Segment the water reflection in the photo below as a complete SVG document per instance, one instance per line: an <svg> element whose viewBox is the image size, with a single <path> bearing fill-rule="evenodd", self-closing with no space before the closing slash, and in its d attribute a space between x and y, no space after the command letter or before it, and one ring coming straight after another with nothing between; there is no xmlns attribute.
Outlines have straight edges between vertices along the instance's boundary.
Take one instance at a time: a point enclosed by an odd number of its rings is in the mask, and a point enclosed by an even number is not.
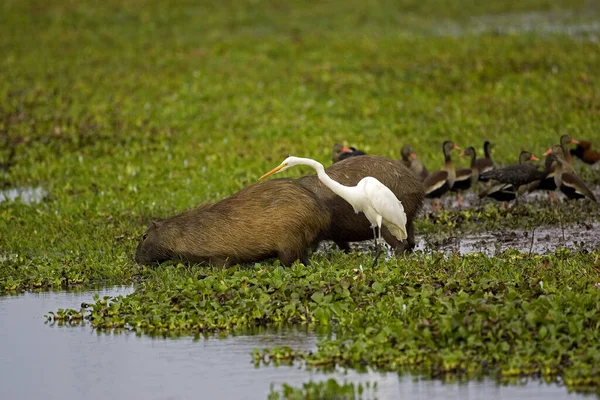
<svg viewBox="0 0 600 400"><path fill-rule="evenodd" d="M30 293L19 296L0 297L0 381L3 399L95 399L118 398L169 399L266 399L272 382L279 389L284 382L297 386L310 380L318 381L334 377L340 382L378 382L377 398L382 399L410 398L415 399L540 399L544 400L583 397L568 394L566 388L533 382L523 386L499 386L489 380L459 384L444 384L438 381L416 381L406 376L399 378L396 374L362 373L337 371L331 374L308 371L298 367L253 367L250 355L251 349L286 345L297 349L314 350L318 336L299 329L253 335L240 335L224 339L208 338L153 339L146 336L138 337L130 333L123 334L97 333L88 326L73 327L47 326L42 315L58 308L75 308L82 302L90 302L93 294L108 295L127 294L133 290L129 286L115 289L74 293L70 292Z"/></svg>

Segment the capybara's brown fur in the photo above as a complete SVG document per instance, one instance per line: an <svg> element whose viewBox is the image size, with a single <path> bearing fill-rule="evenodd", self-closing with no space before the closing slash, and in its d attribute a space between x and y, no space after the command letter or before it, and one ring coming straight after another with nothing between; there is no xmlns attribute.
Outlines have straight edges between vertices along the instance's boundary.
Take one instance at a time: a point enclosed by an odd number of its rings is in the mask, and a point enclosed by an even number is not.
<svg viewBox="0 0 600 400"><path fill-rule="evenodd" d="M136 249L135 260L138 264L149 264L173 259L227 266L278 257L283 265L289 265L298 259L308 265L307 249L316 242L321 234L329 225L330 215L324 204L308 190L291 179L276 179L251 185L217 203L204 205L165 219L153 222Z"/></svg>
<svg viewBox="0 0 600 400"><path fill-rule="evenodd" d="M385 240L399 253L406 250L411 250L415 247L414 228L413 221L417 216L422 206L425 194L421 182L401 161L373 155L364 155L359 157L351 157L334 164L326 169L326 173L334 180L344 185L355 186L363 177L370 176L376 178L390 189L402 203L407 217L407 229L408 237L405 242L400 242L383 226L382 233ZM349 247L347 242L368 240L375 238L369 222L363 213L356 214L349 203L322 184L315 174L297 179L299 183L315 193L316 197L325 203L331 215L331 222L328 229L324 230L319 240L332 240L341 248L347 251Z"/></svg>

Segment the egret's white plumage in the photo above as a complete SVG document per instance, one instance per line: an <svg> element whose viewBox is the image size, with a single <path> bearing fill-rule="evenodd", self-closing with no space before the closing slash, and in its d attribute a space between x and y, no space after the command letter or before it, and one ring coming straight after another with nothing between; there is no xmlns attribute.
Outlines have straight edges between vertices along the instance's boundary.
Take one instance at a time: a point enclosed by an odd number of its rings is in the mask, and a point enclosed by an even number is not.
<svg viewBox="0 0 600 400"><path fill-rule="evenodd" d="M356 213L363 212L373 228L379 227L379 235L381 239L381 228L382 224L387 227L391 234L401 241L407 238L406 224L407 218L402 204L390 189L374 177L366 177L360 180L356 186L345 186L335 181L326 174L324 166L315 160L290 156L277 167L264 175L260 179L294 166L301 165L309 166L316 170L319 180L326 186L349 203Z"/></svg>

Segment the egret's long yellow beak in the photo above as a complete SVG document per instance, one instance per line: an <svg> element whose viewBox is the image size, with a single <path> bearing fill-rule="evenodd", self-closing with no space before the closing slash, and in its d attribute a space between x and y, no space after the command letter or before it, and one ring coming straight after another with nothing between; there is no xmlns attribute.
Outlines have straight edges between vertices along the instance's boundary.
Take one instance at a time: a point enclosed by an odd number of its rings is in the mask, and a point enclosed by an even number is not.
<svg viewBox="0 0 600 400"><path fill-rule="evenodd" d="M277 167L263 175L258 179L261 180L265 178L278 172L286 166L282 163Z"/></svg>

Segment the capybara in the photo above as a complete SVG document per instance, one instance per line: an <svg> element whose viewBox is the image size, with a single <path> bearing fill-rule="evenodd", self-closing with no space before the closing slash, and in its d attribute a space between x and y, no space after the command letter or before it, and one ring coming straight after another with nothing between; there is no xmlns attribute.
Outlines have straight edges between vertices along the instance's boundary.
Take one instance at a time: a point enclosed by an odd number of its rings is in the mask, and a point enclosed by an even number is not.
<svg viewBox="0 0 600 400"><path fill-rule="evenodd" d="M136 249L135 260L138 264L148 264L174 259L228 266L243 263L260 261L277 256L283 265L289 265L298 259L305 264L309 264L307 251L318 239L320 235L330 225L330 215L327 207L308 190L291 179L277 179L253 184L216 203L202 205L165 219L153 222Z"/></svg>

